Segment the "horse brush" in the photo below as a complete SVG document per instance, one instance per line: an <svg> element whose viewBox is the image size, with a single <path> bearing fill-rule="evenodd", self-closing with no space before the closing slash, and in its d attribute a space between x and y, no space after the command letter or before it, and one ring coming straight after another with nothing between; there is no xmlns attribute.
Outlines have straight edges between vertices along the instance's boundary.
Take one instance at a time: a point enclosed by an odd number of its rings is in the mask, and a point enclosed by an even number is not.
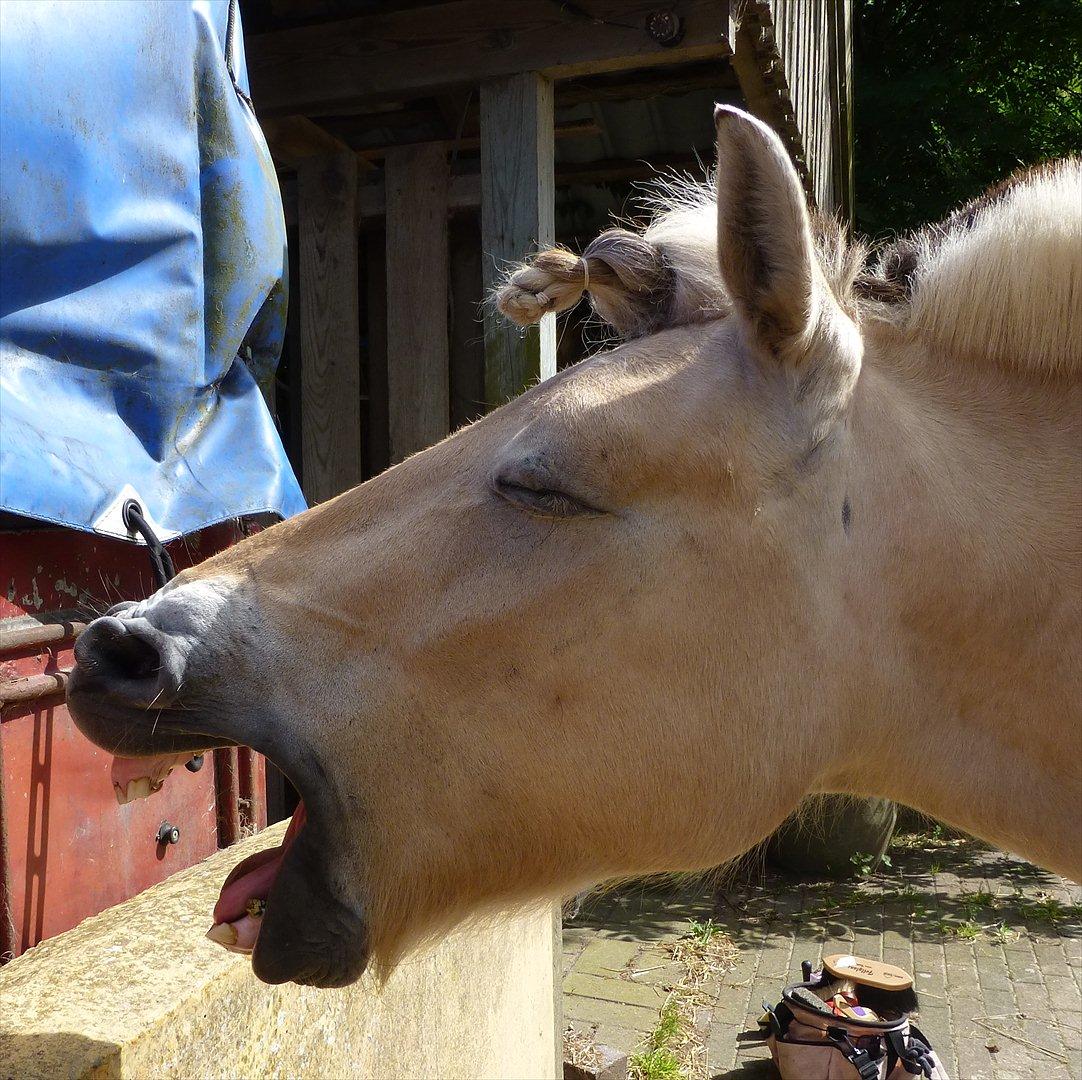
<svg viewBox="0 0 1082 1080"><path fill-rule="evenodd" d="M838 993L854 992L861 1006L871 1010L884 1019L892 1019L917 1010L918 1002L913 986L913 976L896 966L847 954L834 954L824 958L820 985L815 987L815 992L827 1001Z"/></svg>

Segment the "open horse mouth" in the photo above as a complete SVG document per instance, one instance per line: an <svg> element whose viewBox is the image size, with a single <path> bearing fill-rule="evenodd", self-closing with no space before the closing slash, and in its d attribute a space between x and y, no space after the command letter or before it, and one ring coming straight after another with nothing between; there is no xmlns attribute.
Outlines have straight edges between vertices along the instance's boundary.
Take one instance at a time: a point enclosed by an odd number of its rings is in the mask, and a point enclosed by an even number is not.
<svg viewBox="0 0 1082 1080"><path fill-rule="evenodd" d="M251 955L258 940L270 892L283 868L285 856L307 820L305 806L302 800L298 805L280 845L256 853L238 863L226 878L213 911L214 922L206 937L233 952ZM186 752L155 757L113 757L111 779L118 802L122 805L141 798L146 798L161 789L174 768L184 765L194 755Z"/></svg>
<svg viewBox="0 0 1082 1080"><path fill-rule="evenodd" d="M281 725L258 721L246 710L202 708L195 694L164 693L162 672L169 659L164 647L152 658L143 645L133 645L131 629L115 617L104 617L91 624L76 643L76 664L68 685L68 705L77 727L94 743L112 752L121 747L126 754L114 757L111 780L119 803L153 795L167 780L170 772L198 753L244 743L269 757L297 787L301 800L280 846L256 853L240 862L226 878L213 912L213 923L207 937L232 951L251 955L254 973L265 983L293 982L320 987L345 986L359 978L368 960L368 927L350 879L341 866L342 837L333 826L344 819L331 779L310 747L275 729Z"/></svg>

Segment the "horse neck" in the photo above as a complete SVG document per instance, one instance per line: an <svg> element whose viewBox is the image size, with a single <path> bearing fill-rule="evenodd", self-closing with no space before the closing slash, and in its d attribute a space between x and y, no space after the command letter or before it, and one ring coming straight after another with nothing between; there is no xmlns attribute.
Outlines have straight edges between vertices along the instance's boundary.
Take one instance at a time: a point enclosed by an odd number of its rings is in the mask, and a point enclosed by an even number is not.
<svg viewBox="0 0 1082 1080"><path fill-rule="evenodd" d="M847 587L862 609L853 647L862 657L848 695L863 757L842 767L832 786L893 797L1077 878L1082 874L1082 845L1076 824L1082 784L1079 724L1082 583L1079 579L1079 386L1028 381L1021 376L930 356L914 347L871 342L852 417L852 539L855 569Z"/></svg>

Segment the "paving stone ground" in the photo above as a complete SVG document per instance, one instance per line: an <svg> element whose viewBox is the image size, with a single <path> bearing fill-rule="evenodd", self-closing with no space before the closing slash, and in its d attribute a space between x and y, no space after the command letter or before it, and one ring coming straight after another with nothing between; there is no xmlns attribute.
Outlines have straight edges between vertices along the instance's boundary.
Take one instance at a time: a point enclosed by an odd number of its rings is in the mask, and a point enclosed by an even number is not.
<svg viewBox="0 0 1082 1080"><path fill-rule="evenodd" d="M776 1001L783 985L800 978L800 961L842 951L893 962L915 973L921 1005L917 1023L934 1044L953 1080L1082 1080L1082 887L969 839L936 833L902 834L891 849L892 867L859 882L808 883L759 866L718 887L700 880L677 886L632 886L589 897L577 917L565 921L563 947L565 1020L575 1029L593 1033L596 1041L633 1054L656 1024L660 1010L682 972L664 953L664 947L710 919L730 936L738 951L735 967L703 987L695 1013L695 1035L705 1048L692 1068L693 1080L767 1080L776 1076L764 1045L740 1039L740 1033L755 1030L763 998Z"/></svg>

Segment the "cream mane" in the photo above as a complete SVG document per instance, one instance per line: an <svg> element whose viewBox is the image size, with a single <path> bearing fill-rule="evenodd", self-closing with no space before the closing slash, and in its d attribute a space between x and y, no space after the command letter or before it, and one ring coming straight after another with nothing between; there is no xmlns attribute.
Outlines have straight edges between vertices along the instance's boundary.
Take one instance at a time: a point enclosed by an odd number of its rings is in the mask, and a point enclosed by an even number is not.
<svg viewBox="0 0 1082 1080"><path fill-rule="evenodd" d="M887 321L903 332L918 335L948 355L1048 373L1082 370L1082 159L1072 158L1017 174L941 222L883 247L869 259L861 245L847 243L835 222L821 218L812 220L824 276L842 307L859 309L863 321ZM647 199L652 215L643 229L607 229L586 247L581 257L563 249L545 250L511 273L495 298L500 310L519 325L535 322L545 313L574 307L587 287L598 315L627 339L676 325L706 321L727 314L730 308L717 268L717 217L713 185L669 178L658 185Z"/></svg>
<svg viewBox="0 0 1082 1080"><path fill-rule="evenodd" d="M908 332L921 335L951 356L990 360L1006 366L1053 373L1074 372L1082 368L1082 160L1073 158L1020 173L954 213L943 223L926 228L882 250L866 282L875 296L877 285L886 287L886 304L875 305L873 312Z"/></svg>

